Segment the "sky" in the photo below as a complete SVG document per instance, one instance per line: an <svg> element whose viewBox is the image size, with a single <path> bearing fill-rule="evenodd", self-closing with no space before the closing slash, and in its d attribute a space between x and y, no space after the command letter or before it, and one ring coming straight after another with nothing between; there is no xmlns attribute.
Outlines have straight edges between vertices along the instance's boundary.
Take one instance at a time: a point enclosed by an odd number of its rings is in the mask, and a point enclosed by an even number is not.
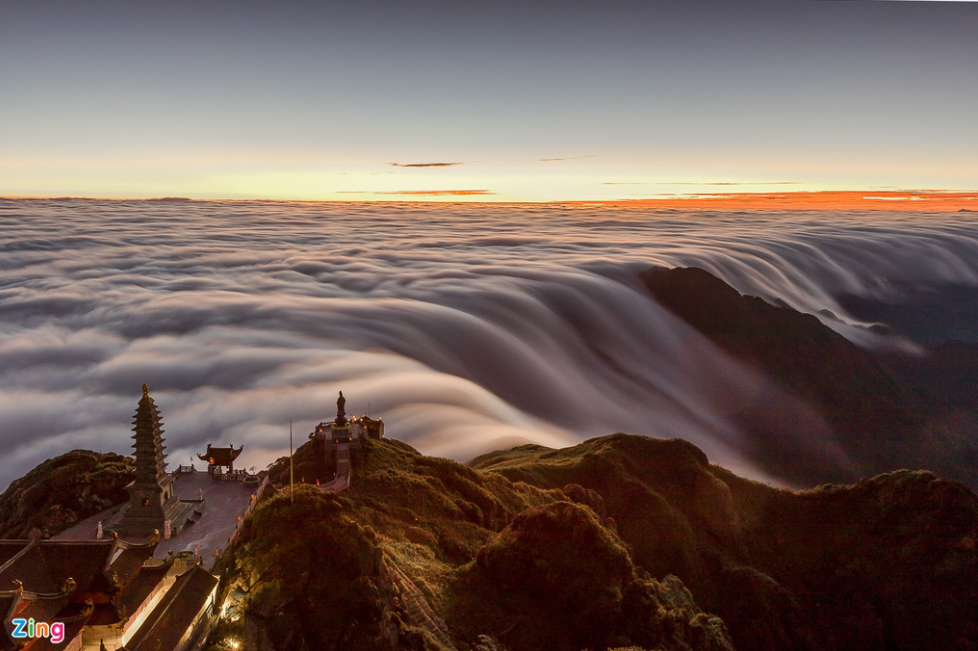
<svg viewBox="0 0 978 651"><path fill-rule="evenodd" d="M0 196L165 197L313 200L439 200L518 201L625 200L711 193L921 189L971 191L978 189L978 2L743 1L647 0L640 2L512 1L315 2L311 0L168 2L38 0L0 3Z"/></svg>

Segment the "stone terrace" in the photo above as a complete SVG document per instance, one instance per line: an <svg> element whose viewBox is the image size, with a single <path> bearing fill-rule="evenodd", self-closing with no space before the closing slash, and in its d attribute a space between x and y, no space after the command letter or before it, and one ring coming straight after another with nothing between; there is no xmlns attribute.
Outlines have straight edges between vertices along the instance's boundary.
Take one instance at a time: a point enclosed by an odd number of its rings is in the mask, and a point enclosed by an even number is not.
<svg viewBox="0 0 978 651"><path fill-rule="evenodd" d="M161 539L155 550L154 557L165 558L169 552L197 551L203 560L203 566L207 569L212 569L216 560L216 550L224 551L244 515L249 509L255 489L246 489L239 481L214 481L207 472L195 471L176 473L173 485L177 496L182 499L199 499L202 492L206 506L195 524L187 526L180 534L169 539ZM108 537L107 528L120 520L125 506L110 509L83 521L53 538L57 540L92 540L96 538L97 524L101 521Z"/></svg>

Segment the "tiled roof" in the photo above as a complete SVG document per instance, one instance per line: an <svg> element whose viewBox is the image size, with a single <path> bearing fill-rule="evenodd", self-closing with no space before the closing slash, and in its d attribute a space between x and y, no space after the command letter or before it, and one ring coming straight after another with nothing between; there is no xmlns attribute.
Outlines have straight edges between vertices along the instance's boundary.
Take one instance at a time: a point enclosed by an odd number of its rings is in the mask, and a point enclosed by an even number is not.
<svg viewBox="0 0 978 651"><path fill-rule="evenodd" d="M4 617L4 624L6 624L6 617L10 611L16 599L16 593L11 591L0 593L0 617ZM10 636L5 625L0 633L0 651L7 651L17 648Z"/></svg>
<svg viewBox="0 0 978 651"><path fill-rule="evenodd" d="M164 578L170 566L163 565L155 568L143 568L126 587L119 596L116 602L120 611L130 617Z"/></svg>
<svg viewBox="0 0 978 651"><path fill-rule="evenodd" d="M128 546L111 539L83 541L44 540L33 544L26 541L17 541L24 553L8 560L6 564L0 567L0 590L16 589L15 579L20 581L25 590L41 593L51 593L60 592L69 576L76 582L76 594L111 592L112 587L103 570L116 577L120 586L124 586L138 574L143 562L152 556L153 546ZM0 548L12 549L14 541L0 541Z"/></svg>
<svg viewBox="0 0 978 651"><path fill-rule="evenodd" d="M153 545L132 546L112 539L89 541L1 541L0 546L9 551L19 546L22 553L10 557L5 565L0 566L0 590L15 591L20 581L27 598L19 600L16 613L8 612L17 597L13 595L0 603L3 614L42 621L63 621L70 618L80 627L86 624L115 624L124 618L119 608L127 608L129 613L135 610L165 574L165 569L142 571L142 562L152 556ZM70 593L56 599L39 597L30 594L53 595L63 592L69 577L75 581L75 587ZM6 634L0 636L0 650L16 647ZM83 601L93 601L94 611L83 616ZM116 578L120 589L116 589L109 577ZM30 648L38 647L36 641Z"/></svg>
<svg viewBox="0 0 978 651"><path fill-rule="evenodd" d="M113 540L80 542L74 541L42 541L38 548L49 577L49 585L52 591L60 590L65 580L70 577L76 581L78 592L101 591L109 587L102 572L115 549Z"/></svg>
<svg viewBox="0 0 978 651"><path fill-rule="evenodd" d="M116 554L114 558L110 560L108 571L116 575L120 584L124 586L141 573L142 564L148 559L153 557L155 546L147 545L141 546L131 546Z"/></svg>
<svg viewBox="0 0 978 651"><path fill-rule="evenodd" d="M24 549L28 545L28 540L0 540L0 568L4 565L18 553Z"/></svg>
<svg viewBox="0 0 978 651"><path fill-rule="evenodd" d="M236 449L233 446L229 447L213 447L209 444L205 453L196 455L202 460L207 461L212 465L219 465L226 466L233 462L241 453L243 449L243 445Z"/></svg>
<svg viewBox="0 0 978 651"><path fill-rule="evenodd" d="M40 541L0 571L0 589L11 589L15 587L14 580L20 580L25 590L42 593L60 592L67 578L71 577L76 582L77 590L84 592L102 590L108 588L102 573L114 544L113 540L99 541Z"/></svg>
<svg viewBox="0 0 978 651"><path fill-rule="evenodd" d="M45 566L43 557L35 544L28 547L26 551L7 563L0 573L0 590L9 590L16 589L18 584L14 582L18 580L25 590L40 592L55 592L58 588L52 589L50 576Z"/></svg>
<svg viewBox="0 0 978 651"><path fill-rule="evenodd" d="M123 615L114 603L110 602L106 602L97 604L88 620L88 625L101 626L117 624L124 619Z"/></svg>
<svg viewBox="0 0 978 651"><path fill-rule="evenodd" d="M180 641L218 583L218 579L197 565L179 577L171 588L126 646L133 651L148 651L152 649L173 649Z"/></svg>

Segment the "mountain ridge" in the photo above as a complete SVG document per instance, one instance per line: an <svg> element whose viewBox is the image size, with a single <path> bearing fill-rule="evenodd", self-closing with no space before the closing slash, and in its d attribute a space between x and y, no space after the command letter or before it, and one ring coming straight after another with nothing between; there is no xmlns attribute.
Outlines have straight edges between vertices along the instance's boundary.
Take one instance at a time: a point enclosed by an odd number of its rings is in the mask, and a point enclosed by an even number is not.
<svg viewBox="0 0 978 651"><path fill-rule="evenodd" d="M424 456L397 440L369 441L355 461L355 480L349 491L334 496L302 483L292 494L285 483L250 516L222 565L227 593L240 602L244 623L225 632L267 642L268 648L459 649L603 649L619 647L646 649L965 649L978 634L975 587L978 583L978 499L967 487L924 471L894 471L849 485L829 485L797 492L743 479L713 464L691 443L615 433L556 451L532 444L481 456L468 465ZM405 602L407 592L422 596L429 616L422 618ZM312 441L296 452L303 463L322 453ZM263 623L271 611L290 622L281 626ZM340 554L327 569L317 554ZM295 608L297 603L316 607L317 617ZM280 482L284 465L269 471Z"/></svg>
<svg viewBox="0 0 978 651"><path fill-rule="evenodd" d="M978 376L977 354L957 355L958 365L949 365L944 345L923 356L865 350L823 324L817 317L796 310L782 302L771 303L755 296L745 296L704 269L652 267L639 275L653 298L704 335L725 352L768 377L801 403L812 406L829 427L829 431L806 432L804 420L782 400L777 404L735 415L755 458L767 471L796 485L812 485L826 481L852 482L861 477L918 464L978 488L978 470L971 460L978 459L977 429L973 423L978 416L974 409L961 409L935 398L933 387L947 381L949 369L964 377ZM786 435L796 431L800 439L815 439L823 446L842 455L824 454L821 448L810 448L807 457L800 454L801 446ZM954 386L955 396L966 389Z"/></svg>
<svg viewBox="0 0 978 651"><path fill-rule="evenodd" d="M409 649L493 651L612 649L962 649L978 638L978 497L964 485L926 471L897 470L854 482L794 491L743 478L713 463L692 443L618 433L558 450L531 444L481 455L467 464L426 456L397 440L366 441L354 460L354 483L344 494L326 493L314 485L332 473L319 440L304 443L294 455L307 480L289 491L287 458L269 468L273 483L217 566L229 615L221 619L209 650L225 649L221 640L241 639L249 649ZM64 480L65 468L100 460L96 453L74 451L27 473L36 494ZM100 495L119 478L97 469L73 483L83 489L61 494L70 503L79 495ZM127 465L112 457L103 463L124 474ZM69 523L59 515L48 526Z"/></svg>

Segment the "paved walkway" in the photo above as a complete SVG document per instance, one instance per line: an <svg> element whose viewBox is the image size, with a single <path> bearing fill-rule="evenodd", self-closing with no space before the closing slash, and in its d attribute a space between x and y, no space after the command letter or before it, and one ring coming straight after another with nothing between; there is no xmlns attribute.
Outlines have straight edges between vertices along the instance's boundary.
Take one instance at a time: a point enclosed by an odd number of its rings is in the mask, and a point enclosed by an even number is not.
<svg viewBox="0 0 978 651"><path fill-rule="evenodd" d="M161 540L155 550L154 557L165 558L168 552L196 551L201 555L205 569L212 569L216 560L215 550L220 549L222 553L249 506L255 489L245 489L241 482L229 481L215 481L206 472L178 473L174 482L175 494L182 499L199 499L202 493L206 503L203 513L194 524L188 526L175 537ZM91 540L96 538L98 521L102 521L104 528L119 521L121 517L122 504L84 520L53 538L63 540Z"/></svg>
<svg viewBox="0 0 978 651"><path fill-rule="evenodd" d="M336 465L337 469L335 478L329 482L318 487L325 492L340 492L349 488L352 474L350 452L350 445L347 443L339 443L336 447L337 458Z"/></svg>

